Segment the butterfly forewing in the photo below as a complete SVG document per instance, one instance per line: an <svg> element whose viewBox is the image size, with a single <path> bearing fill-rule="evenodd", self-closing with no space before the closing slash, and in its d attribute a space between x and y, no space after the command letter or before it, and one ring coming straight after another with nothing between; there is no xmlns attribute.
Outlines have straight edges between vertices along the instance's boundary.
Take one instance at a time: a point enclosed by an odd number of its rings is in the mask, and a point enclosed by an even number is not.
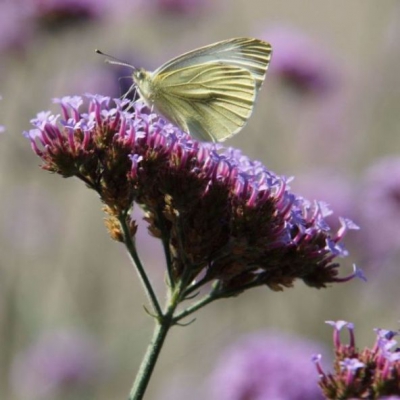
<svg viewBox="0 0 400 400"><path fill-rule="evenodd" d="M222 141L239 131L247 121L251 114L256 94L256 82L253 76L248 70L219 62L212 62L204 64L188 66L159 73L154 81L157 87L157 95L154 102L156 109L162 114L196 138L202 140Z"/></svg>
<svg viewBox="0 0 400 400"><path fill-rule="evenodd" d="M271 58L272 52L271 45L261 40L252 38L234 38L203 47L184 54L164 64L154 72L154 76L179 69L198 64L209 63L213 63L217 61L230 65L237 66L249 70L255 78L257 88L260 88L263 81Z"/></svg>

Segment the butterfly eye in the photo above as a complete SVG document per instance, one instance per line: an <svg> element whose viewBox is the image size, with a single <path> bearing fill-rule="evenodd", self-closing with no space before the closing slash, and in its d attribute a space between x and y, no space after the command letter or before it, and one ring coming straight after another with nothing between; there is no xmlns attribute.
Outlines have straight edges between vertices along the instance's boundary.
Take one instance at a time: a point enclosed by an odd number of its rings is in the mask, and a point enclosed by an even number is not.
<svg viewBox="0 0 400 400"><path fill-rule="evenodd" d="M145 71L143 69L139 69L134 72L134 76L138 81L139 79L139 81L144 79L146 74L145 75Z"/></svg>

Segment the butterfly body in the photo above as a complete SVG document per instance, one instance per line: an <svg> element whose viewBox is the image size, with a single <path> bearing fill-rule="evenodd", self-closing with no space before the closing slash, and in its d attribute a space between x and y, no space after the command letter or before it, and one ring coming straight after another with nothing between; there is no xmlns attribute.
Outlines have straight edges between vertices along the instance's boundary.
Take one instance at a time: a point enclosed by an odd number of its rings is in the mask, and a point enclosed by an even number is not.
<svg viewBox="0 0 400 400"><path fill-rule="evenodd" d="M241 130L251 115L257 94L263 82L270 60L272 52L271 46L267 43L258 39L246 38L236 38L223 41L191 51L171 60L152 72L141 69L134 69L133 76L134 85L145 103L178 127L198 140L219 142L225 140Z"/></svg>
<svg viewBox="0 0 400 400"><path fill-rule="evenodd" d="M135 70L132 76L136 88L140 96L149 107L153 107L154 98L156 95L156 88L154 88L152 77L152 73L147 71L142 68Z"/></svg>

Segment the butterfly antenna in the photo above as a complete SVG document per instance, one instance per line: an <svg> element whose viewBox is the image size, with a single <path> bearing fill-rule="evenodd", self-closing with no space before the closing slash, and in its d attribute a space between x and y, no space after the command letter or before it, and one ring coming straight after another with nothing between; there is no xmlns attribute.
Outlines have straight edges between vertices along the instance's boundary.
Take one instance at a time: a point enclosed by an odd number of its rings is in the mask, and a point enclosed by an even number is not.
<svg viewBox="0 0 400 400"><path fill-rule="evenodd" d="M108 57L109 58L104 61L110 64L118 65L123 66L136 70L136 68L132 65L126 62L124 62L120 60L115 57L105 53L97 49L95 49L95 52L98 54Z"/></svg>

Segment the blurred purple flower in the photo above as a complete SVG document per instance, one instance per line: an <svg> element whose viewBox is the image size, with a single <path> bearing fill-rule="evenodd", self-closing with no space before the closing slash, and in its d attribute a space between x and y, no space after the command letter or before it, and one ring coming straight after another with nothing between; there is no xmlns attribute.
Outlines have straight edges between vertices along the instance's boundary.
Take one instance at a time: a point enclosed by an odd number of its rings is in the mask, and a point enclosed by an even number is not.
<svg viewBox="0 0 400 400"><path fill-rule="evenodd" d="M53 115L49 112L41 112L32 122L35 128L25 133L35 152L42 160L43 168L66 177L77 176L100 195L108 213L107 226L114 240L124 241L119 222L122 214L127 219L133 201L146 207L149 230L153 236L168 242L176 280L184 273L190 274L187 283L196 280L195 288L214 281L213 294L215 298L231 296L253 287L265 285L274 291L293 286L294 280L301 279L311 287L321 288L332 282L344 282L358 275L357 270L348 277L338 278L339 265L335 258L349 255L342 243L347 232L356 227L350 220L341 218L338 232L333 232L324 219L330 212L324 203L310 202L290 192L286 179L276 175L260 163L246 158L239 150L196 141L167 122L153 114L140 102L132 103L129 112L123 110L129 102L123 102L98 95L89 96L88 112L79 112L84 100L78 96L57 99L63 115ZM129 219L130 235L135 235L138 226Z"/></svg>
<svg viewBox="0 0 400 400"><path fill-rule="evenodd" d="M321 357L314 355L313 359L319 376L319 384L327 399L335 400L339 399L396 399L400 392L400 350L397 346L397 341L393 339L399 332L382 329L375 329L377 337L374 346L359 351L356 346L354 332L354 325L345 321L327 321L328 324L334 327L333 337L335 358L334 363L334 371L326 374L320 363ZM348 330L350 337L349 344L343 343L340 338L340 332L344 327ZM395 395L395 397L381 397Z"/></svg>
<svg viewBox="0 0 400 400"><path fill-rule="evenodd" d="M106 11L107 1L103 0L28 0L32 2L34 17L43 26L50 29L54 29L89 20L95 20L100 18L105 15Z"/></svg>
<svg viewBox="0 0 400 400"><path fill-rule="evenodd" d="M0 53L7 51L18 51L23 50L28 42L30 41L33 28L30 17L31 17L31 8L25 1L21 2L13 0L2 0L0 3Z"/></svg>
<svg viewBox="0 0 400 400"><path fill-rule="evenodd" d="M222 354L215 370L212 375L211 382L212 392L215 399L222 400L312 400L324 399L310 358L313 353L324 351L323 347L317 343L305 340L280 333L260 333L247 336L230 347Z"/></svg>
<svg viewBox="0 0 400 400"><path fill-rule="evenodd" d="M157 11L161 13L167 12L173 14L181 14L194 15L198 14L206 9L210 4L209 0L147 0L147 4L152 7Z"/></svg>
<svg viewBox="0 0 400 400"><path fill-rule="evenodd" d="M323 45L315 41L302 31L291 28L276 26L264 31L262 37L266 40L271 43L274 51L270 69L270 75L274 74L290 87L300 94L305 94L328 95L336 91L337 87L341 86L342 82L342 73L334 57L325 49Z"/></svg>
<svg viewBox="0 0 400 400"><path fill-rule="evenodd" d="M367 170L365 175L363 188L361 190L359 205L359 219L363 229L360 235L360 240L363 240L362 251L364 251L366 259L366 264L381 266L392 263L400 254L400 236L399 232L400 224L400 157L387 157L378 161Z"/></svg>
<svg viewBox="0 0 400 400"><path fill-rule="evenodd" d="M57 395L91 387L98 381L105 370L99 355L99 348L93 338L78 331L61 330L44 333L28 348L17 355L13 363L11 374L11 384L16 395L22 399L32 399L53 398Z"/></svg>
<svg viewBox="0 0 400 400"><path fill-rule="evenodd" d="M2 125L0 125L0 133L3 133L5 131L5 127ZM0 102L2 100L2 96L0 96Z"/></svg>

